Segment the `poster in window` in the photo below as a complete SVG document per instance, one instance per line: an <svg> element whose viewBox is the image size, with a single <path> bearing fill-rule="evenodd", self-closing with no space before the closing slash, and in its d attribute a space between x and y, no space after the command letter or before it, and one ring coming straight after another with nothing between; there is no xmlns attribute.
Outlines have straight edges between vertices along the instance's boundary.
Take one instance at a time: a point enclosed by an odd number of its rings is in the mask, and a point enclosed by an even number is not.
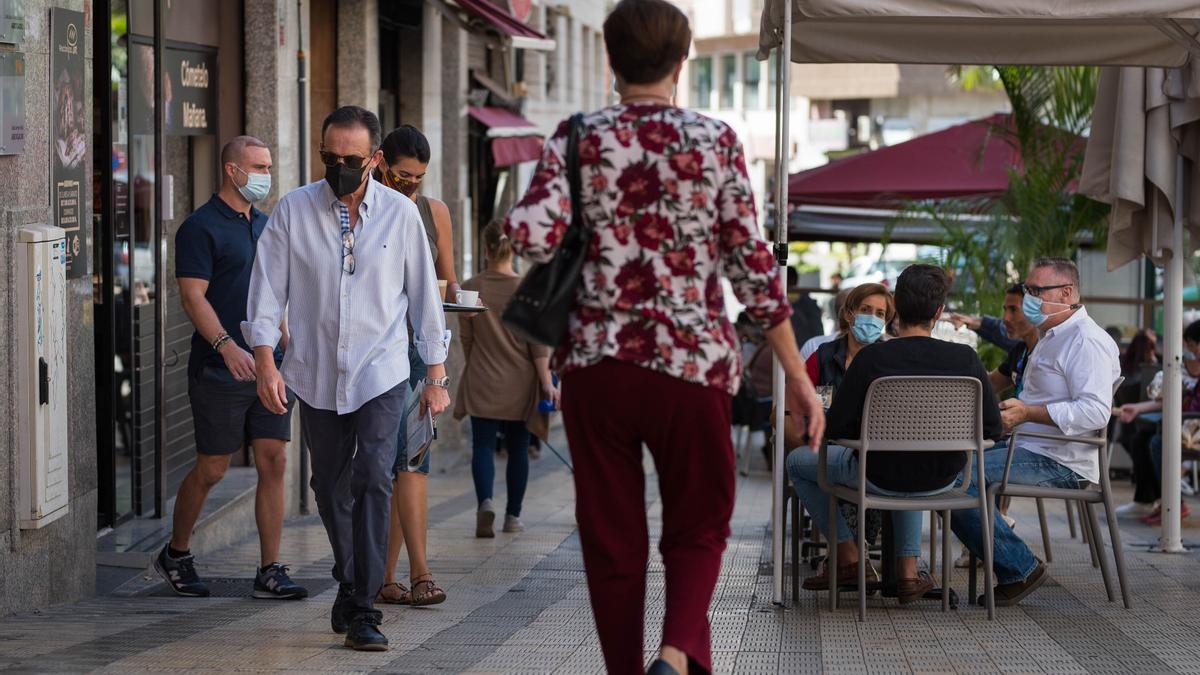
<svg viewBox="0 0 1200 675"><path fill-rule="evenodd" d="M53 224L65 230L67 249L67 278L76 278L89 274L88 230L83 216L85 196L83 190L87 165L88 139L85 115L84 62L84 13L57 8L51 8L51 41L50 70L52 99L51 130L51 176Z"/></svg>

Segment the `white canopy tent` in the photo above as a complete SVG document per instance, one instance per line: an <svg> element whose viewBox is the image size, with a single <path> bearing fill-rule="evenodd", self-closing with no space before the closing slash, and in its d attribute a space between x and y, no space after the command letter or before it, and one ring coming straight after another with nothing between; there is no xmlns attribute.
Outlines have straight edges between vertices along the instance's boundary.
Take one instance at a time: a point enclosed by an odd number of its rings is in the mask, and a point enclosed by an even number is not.
<svg viewBox="0 0 1200 675"><path fill-rule="evenodd" d="M1092 65L1182 68L1193 58L1200 62L1200 4L1195 0L996 0L766 0L761 20L759 58L766 59L772 50L780 50L779 63L850 62L964 64ZM774 602L783 603L783 533L781 529L784 459L782 406L777 407L774 466L773 549ZM789 146L790 68L782 68L777 80L776 209L787 209L787 150ZM1169 333L1169 327L1181 327L1182 299L1180 285L1170 285L1165 303L1167 325L1164 391L1179 390L1182 346L1182 332ZM1182 209L1175 209L1174 236L1163 245L1160 257L1168 261L1168 279L1183 276ZM1164 424L1164 473L1178 466L1180 454L1179 425ZM1177 510L1163 519L1164 550L1179 550L1179 518ZM777 211L775 221L777 249L781 265L786 264L786 219ZM783 370L776 361L775 400L783 400Z"/></svg>

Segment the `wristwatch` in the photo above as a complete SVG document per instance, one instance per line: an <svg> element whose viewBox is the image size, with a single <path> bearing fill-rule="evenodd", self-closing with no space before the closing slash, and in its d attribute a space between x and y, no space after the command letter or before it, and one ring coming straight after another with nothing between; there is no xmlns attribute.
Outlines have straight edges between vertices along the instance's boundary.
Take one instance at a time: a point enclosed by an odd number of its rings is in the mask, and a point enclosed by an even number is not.
<svg viewBox="0 0 1200 675"><path fill-rule="evenodd" d="M423 384L430 386L435 386L447 389L451 379L448 376L440 378L431 378L427 377L423 379Z"/></svg>

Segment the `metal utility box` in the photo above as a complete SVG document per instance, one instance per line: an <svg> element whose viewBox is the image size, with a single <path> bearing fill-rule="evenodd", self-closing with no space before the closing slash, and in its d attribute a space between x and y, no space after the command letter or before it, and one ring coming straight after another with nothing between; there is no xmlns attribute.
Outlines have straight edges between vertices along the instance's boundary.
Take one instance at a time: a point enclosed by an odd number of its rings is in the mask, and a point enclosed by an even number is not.
<svg viewBox="0 0 1200 675"><path fill-rule="evenodd" d="M18 382L18 520L20 528L33 529L42 527L65 515L68 509L67 361L66 348L66 233L60 228L44 225L31 225L20 230L17 241L17 284Z"/></svg>

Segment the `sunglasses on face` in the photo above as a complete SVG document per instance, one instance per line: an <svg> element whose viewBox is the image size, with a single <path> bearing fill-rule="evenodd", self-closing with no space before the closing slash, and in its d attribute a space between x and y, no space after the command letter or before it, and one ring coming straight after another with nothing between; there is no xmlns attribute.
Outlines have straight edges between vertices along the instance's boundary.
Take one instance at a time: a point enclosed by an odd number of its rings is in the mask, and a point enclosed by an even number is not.
<svg viewBox="0 0 1200 675"><path fill-rule="evenodd" d="M1026 283L1022 285L1025 293L1033 296L1034 297L1040 297L1043 292L1052 290L1071 287L1074 284L1061 284L1045 286L1039 286Z"/></svg>
<svg viewBox="0 0 1200 675"><path fill-rule="evenodd" d="M319 153L322 163L327 167L333 167L339 164L343 164L348 168L354 170L360 170L370 162L371 157L363 157L356 155L339 155L322 149Z"/></svg>

